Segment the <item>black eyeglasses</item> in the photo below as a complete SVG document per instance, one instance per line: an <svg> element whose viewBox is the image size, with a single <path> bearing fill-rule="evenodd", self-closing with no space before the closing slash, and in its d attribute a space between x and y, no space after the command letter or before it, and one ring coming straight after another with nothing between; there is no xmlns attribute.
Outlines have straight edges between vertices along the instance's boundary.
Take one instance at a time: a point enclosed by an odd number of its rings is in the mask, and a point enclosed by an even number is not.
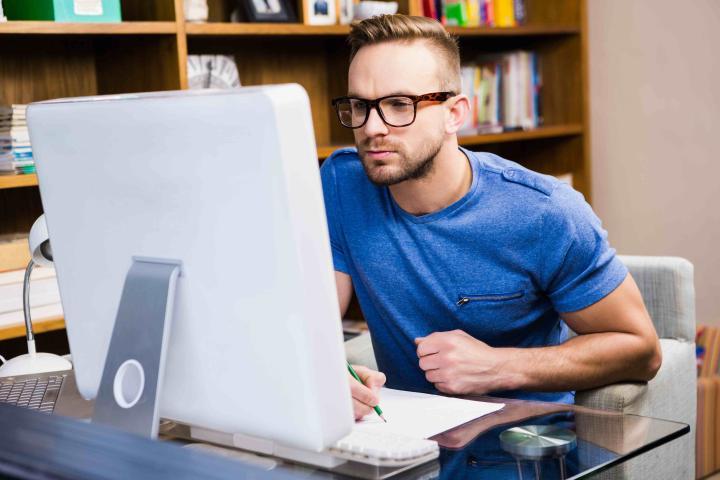
<svg viewBox="0 0 720 480"><path fill-rule="evenodd" d="M443 102L457 94L453 92L434 92L421 95L394 95L382 97L372 100L353 97L340 97L332 100L332 104L336 111L340 123L345 127L354 129L362 127L367 121L371 110L375 108L385 124L395 127L402 127L410 125L415 121L418 103L422 101L436 101Z"/></svg>

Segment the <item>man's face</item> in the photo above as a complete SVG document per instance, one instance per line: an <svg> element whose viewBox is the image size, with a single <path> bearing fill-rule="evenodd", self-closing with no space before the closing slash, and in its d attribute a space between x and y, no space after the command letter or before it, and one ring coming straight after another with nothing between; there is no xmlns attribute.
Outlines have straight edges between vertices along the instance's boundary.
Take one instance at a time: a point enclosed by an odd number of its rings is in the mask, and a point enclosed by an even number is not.
<svg viewBox="0 0 720 480"><path fill-rule="evenodd" d="M393 127L385 124L375 109L371 110L365 125L353 130L359 154L368 178L374 183L380 185L392 185L411 179L423 178L432 172L434 158L440 150L445 138L444 120L445 116L443 104L436 102L420 102L417 106L417 114L414 123L405 127ZM438 56L437 52L426 45L424 41L415 41L411 43L389 42L367 46L360 49L350 65L348 83L350 95L370 100L389 95L403 94L418 95L441 91Z"/></svg>

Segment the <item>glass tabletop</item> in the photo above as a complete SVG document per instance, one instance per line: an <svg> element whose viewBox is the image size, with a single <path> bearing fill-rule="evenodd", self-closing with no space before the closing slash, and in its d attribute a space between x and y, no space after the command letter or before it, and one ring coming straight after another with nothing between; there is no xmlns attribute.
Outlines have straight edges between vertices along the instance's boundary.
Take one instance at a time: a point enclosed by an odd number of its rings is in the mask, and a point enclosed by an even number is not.
<svg viewBox="0 0 720 480"><path fill-rule="evenodd" d="M689 432L689 426L685 424L635 415L595 410L574 406L500 399L478 398L484 401L501 401L507 404L503 410L434 437L441 444L438 478L449 479L472 478L531 479L566 479L583 478L604 470L666 443ZM519 442L509 443L513 438L504 432L523 435Z"/></svg>
<svg viewBox="0 0 720 480"><path fill-rule="evenodd" d="M465 397L482 401L506 403L504 409L433 437L441 446L439 458L435 461L401 472L396 469L354 464L354 468L346 468L331 473L290 464L278 460L274 468L280 470L303 471L306 478L383 478L424 480L437 479L576 479L589 477L684 435L691 431L687 424L629 414L624 414L569 405L484 397ZM503 433L508 431L525 438L535 448L523 449L503 441ZM550 448L536 448L549 444Z"/></svg>

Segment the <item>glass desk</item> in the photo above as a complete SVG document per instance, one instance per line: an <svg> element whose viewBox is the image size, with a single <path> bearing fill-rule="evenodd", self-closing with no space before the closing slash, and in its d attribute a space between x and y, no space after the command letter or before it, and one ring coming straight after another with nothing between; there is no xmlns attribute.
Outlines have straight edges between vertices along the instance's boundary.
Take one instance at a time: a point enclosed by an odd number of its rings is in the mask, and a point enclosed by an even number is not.
<svg viewBox="0 0 720 480"><path fill-rule="evenodd" d="M434 437L442 447L438 460L401 472L388 468L362 466L350 471L366 478L383 478L425 480L438 479L572 479L588 477L689 433L690 426L676 422L557 404L482 397L465 397L482 401L506 403L501 410ZM201 471L204 478L303 479L352 478L342 473L322 471L288 463L272 458L245 454L243 463L191 450L178 444L187 434L187 427L166 421L161 429L163 439L179 441L154 441L102 426L74 420L66 416L86 418L91 415L92 405L78 396L56 406L56 417L0 404L0 426L4 447L0 449L0 477L9 478L47 478L144 478L148 475L158 478L197 478ZM505 451L499 436L508 429L529 425L572 432L576 441L564 452L555 451L544 457L527 457Z"/></svg>
<svg viewBox="0 0 720 480"><path fill-rule="evenodd" d="M304 478L382 478L427 480L434 479L576 479L589 477L689 433L690 427L686 424L634 415L616 413L573 406L487 397L464 397L489 402L506 403L503 409L432 438L441 445L439 460L403 472L390 468L381 468L355 464L344 472L325 472L295 465L276 459L259 457L256 463L251 457L250 462L266 470L302 472ZM549 430L573 432L575 440L565 452L559 453L557 448L544 456L515 454L504 450L500 437L509 428L531 426L545 426ZM187 437L185 427L173 424L166 427L165 432L170 437Z"/></svg>

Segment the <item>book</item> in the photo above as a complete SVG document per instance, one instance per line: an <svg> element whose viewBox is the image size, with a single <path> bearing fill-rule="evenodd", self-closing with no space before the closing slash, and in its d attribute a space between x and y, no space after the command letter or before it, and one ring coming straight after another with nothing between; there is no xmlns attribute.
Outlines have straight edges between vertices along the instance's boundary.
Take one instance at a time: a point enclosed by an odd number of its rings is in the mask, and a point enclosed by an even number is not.
<svg viewBox="0 0 720 480"><path fill-rule="evenodd" d="M43 306L31 307L31 318L33 322L44 319L63 316L63 310L60 303L55 303L57 304L44 305ZM24 315L22 310L4 313L0 313L0 326L6 326L24 324Z"/></svg>
<svg viewBox="0 0 720 480"><path fill-rule="evenodd" d="M32 274L30 284L30 306L41 306L56 303L60 303L60 295L54 268L35 268ZM25 269L19 269L0 273L0 314L23 310L23 289Z"/></svg>
<svg viewBox="0 0 720 480"><path fill-rule="evenodd" d="M514 0L494 0L494 25L498 27L511 27L516 26L516 23L514 9Z"/></svg>

